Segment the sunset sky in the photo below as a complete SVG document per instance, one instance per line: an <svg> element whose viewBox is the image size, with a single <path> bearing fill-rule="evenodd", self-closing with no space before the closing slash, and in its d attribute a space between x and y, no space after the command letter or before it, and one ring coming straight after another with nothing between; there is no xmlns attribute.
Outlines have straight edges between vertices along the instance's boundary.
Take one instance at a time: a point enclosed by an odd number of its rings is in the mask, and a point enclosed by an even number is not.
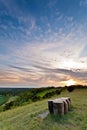
<svg viewBox="0 0 87 130"><path fill-rule="evenodd" d="M87 0L0 0L0 87L34 87L57 86L61 86L75 84L87 84Z"/></svg>

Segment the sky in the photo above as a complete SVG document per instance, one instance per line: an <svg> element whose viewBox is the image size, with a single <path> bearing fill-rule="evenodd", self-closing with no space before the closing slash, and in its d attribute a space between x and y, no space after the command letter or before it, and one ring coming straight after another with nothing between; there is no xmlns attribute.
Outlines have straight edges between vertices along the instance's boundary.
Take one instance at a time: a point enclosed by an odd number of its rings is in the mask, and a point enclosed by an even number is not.
<svg viewBox="0 0 87 130"><path fill-rule="evenodd" d="M62 86L74 84L78 84L87 85L87 0L0 0L0 87L34 87L57 86Z"/></svg>

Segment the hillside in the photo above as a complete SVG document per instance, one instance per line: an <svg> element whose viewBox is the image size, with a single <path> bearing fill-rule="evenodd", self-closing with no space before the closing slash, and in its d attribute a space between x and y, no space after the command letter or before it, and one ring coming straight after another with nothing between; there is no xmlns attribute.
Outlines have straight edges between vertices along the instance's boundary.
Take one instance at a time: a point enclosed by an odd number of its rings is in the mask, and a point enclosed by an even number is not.
<svg viewBox="0 0 87 130"><path fill-rule="evenodd" d="M87 128L87 94L87 89L82 89L80 90L75 90L71 93L70 93L67 91L61 93L58 97L66 96L70 96L72 103L72 110L67 114L64 117L60 118L57 116L50 116L50 114L43 120L38 117L39 114L47 110L47 99L43 100L44 101L39 101L31 104L13 109L3 112L0 113L0 130L19 130L17 129L24 130L86 130Z"/></svg>
<svg viewBox="0 0 87 130"><path fill-rule="evenodd" d="M38 101L49 98L53 96L58 95L62 92L63 88L55 87L47 87L45 88L0 88L0 95L1 93L0 98L0 112L3 111L5 111L12 108L17 106L21 106L26 104L30 104L29 103Z"/></svg>

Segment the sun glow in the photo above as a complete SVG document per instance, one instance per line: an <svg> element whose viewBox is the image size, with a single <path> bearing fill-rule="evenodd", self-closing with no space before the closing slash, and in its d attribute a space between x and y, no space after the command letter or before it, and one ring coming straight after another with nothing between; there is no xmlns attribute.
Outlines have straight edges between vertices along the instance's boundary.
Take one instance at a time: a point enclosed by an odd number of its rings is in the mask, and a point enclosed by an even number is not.
<svg viewBox="0 0 87 130"><path fill-rule="evenodd" d="M63 68L66 69L64 68L69 69L73 69L80 68L81 69L86 68L86 65L78 61L74 61L73 59L67 59L69 60L65 59L62 59L61 62L59 62L57 66L55 64L56 68L58 65L59 68Z"/></svg>
<svg viewBox="0 0 87 130"><path fill-rule="evenodd" d="M77 84L75 83L77 82L72 79L68 80L66 82L67 87L68 86L73 85Z"/></svg>

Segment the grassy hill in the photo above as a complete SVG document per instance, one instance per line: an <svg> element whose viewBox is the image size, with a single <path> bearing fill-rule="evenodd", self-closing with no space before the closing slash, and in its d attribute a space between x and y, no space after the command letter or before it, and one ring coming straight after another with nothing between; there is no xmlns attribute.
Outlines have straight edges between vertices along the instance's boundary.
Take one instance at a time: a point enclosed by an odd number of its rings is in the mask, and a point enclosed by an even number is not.
<svg viewBox="0 0 87 130"><path fill-rule="evenodd" d="M3 112L0 113L0 130L34 130L87 130L87 89L76 89L71 93L70 93L67 91L62 92L59 96L56 97L69 96L71 98L72 104L72 110L67 114L60 118L57 116L52 116L49 114L44 120L40 119L39 114L47 110L47 99L43 100L44 101L39 101L31 104L19 107ZM51 99L53 99L52 97Z"/></svg>
<svg viewBox="0 0 87 130"><path fill-rule="evenodd" d="M59 95L63 89L64 88L54 87L48 87L44 88L0 88L0 95L1 93L0 98L0 112L3 111L10 109L17 106L20 106L31 103L32 102L40 101L41 100L46 99L55 95Z"/></svg>

